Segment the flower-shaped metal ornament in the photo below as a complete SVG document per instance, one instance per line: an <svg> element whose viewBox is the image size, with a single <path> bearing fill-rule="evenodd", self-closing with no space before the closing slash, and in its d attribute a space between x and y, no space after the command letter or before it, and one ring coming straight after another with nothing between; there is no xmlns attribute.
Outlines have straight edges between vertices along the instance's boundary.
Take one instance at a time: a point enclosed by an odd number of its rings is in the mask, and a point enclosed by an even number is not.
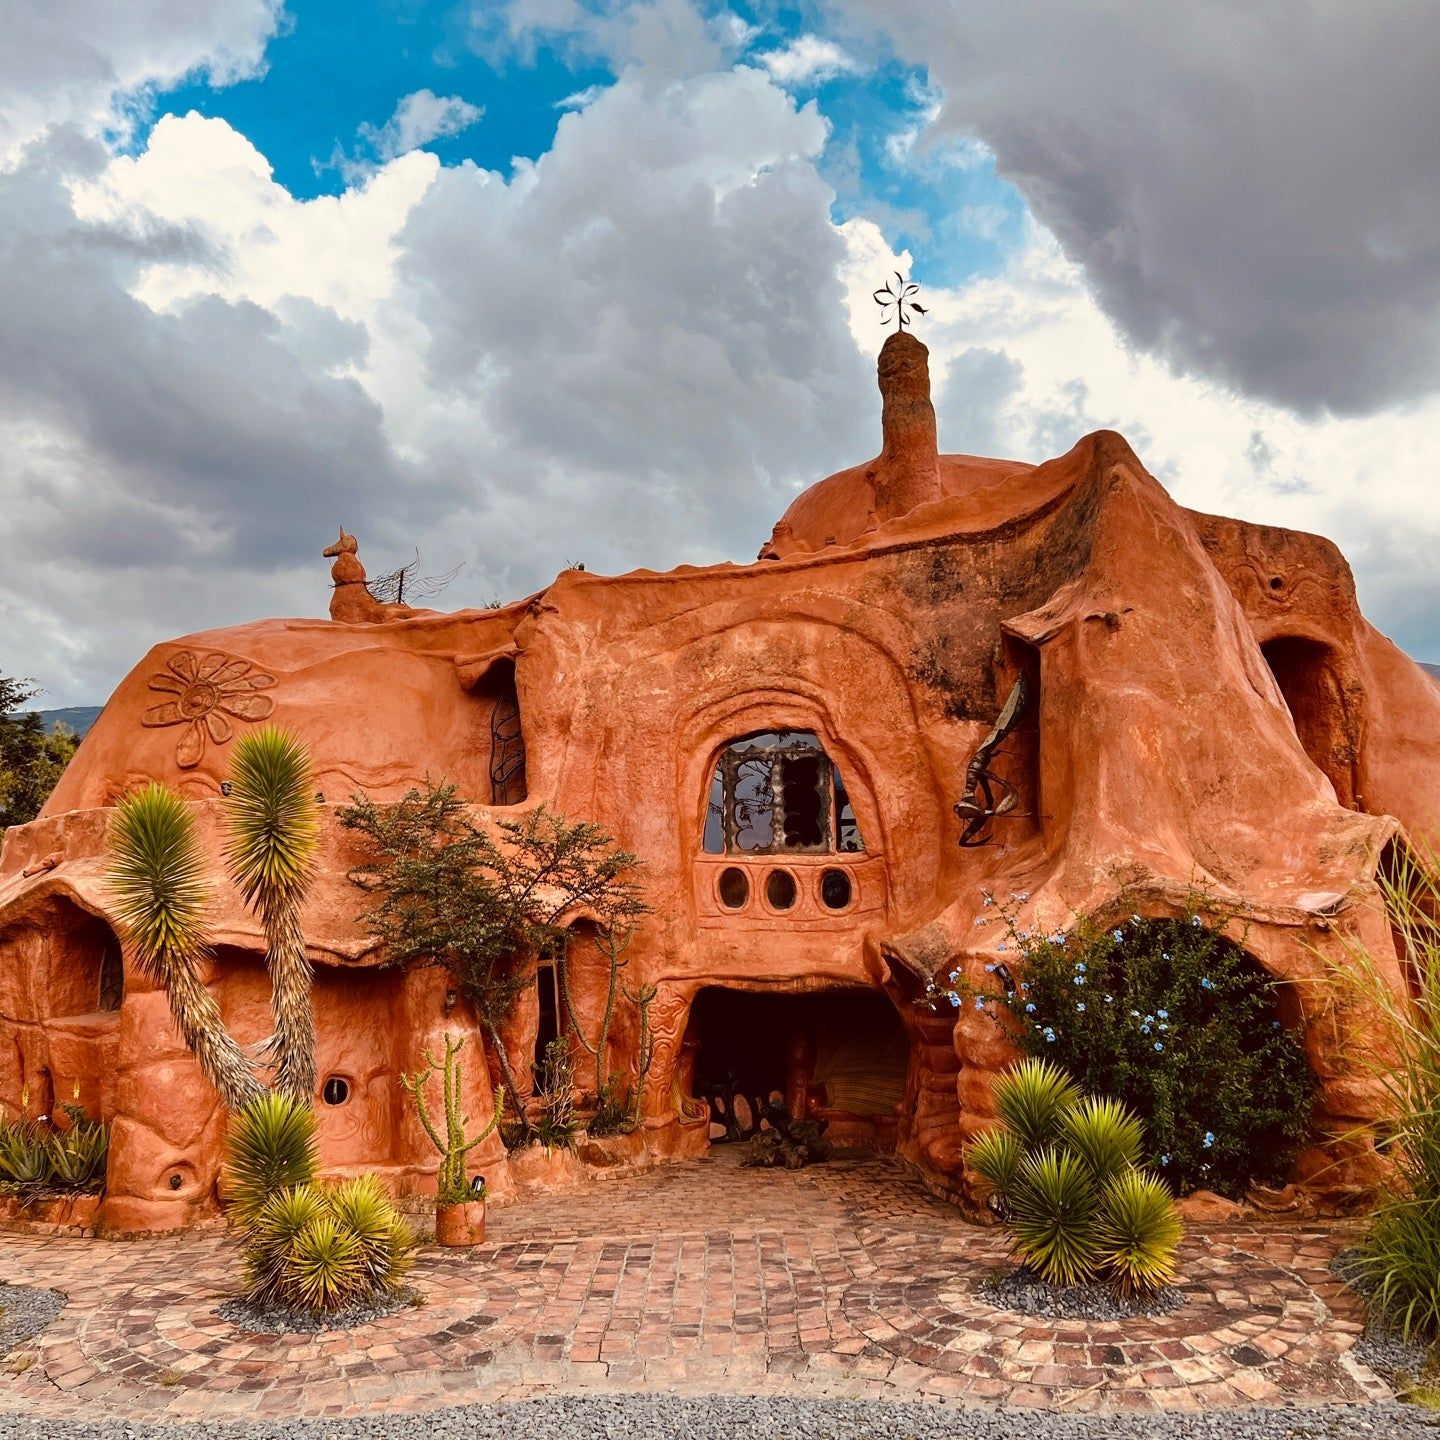
<svg viewBox="0 0 1440 1440"><path fill-rule="evenodd" d="M253 722L266 719L274 709L274 698L258 692L274 687L276 678L256 669L250 662L214 651L199 658L191 651L181 651L167 661L168 669L150 677L148 688L175 697L145 710L140 723L147 728L186 726L177 747L176 762L181 769L195 768L203 757L207 739L218 745L228 742L234 731L229 717Z"/></svg>
<svg viewBox="0 0 1440 1440"><path fill-rule="evenodd" d="M892 319L897 321L897 333L910 327L912 314L926 315L927 309L911 298L920 288L918 283L906 282L899 272L895 272L893 289L889 280L885 286L873 292L873 298L882 311L881 323L888 326Z"/></svg>

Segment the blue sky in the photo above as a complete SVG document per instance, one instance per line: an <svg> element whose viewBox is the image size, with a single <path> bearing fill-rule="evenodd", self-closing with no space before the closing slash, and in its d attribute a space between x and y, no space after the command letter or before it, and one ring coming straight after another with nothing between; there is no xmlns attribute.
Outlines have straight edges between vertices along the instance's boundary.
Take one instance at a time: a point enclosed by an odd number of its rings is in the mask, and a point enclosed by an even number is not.
<svg viewBox="0 0 1440 1440"><path fill-rule="evenodd" d="M155 94L150 122L136 130L133 147L141 148L158 117L190 111L225 119L261 149L287 191L299 198L341 194L348 180L341 158L364 163L377 157L364 135L385 125L401 97L421 90L459 99L484 111L479 121L425 144L447 166L467 161L508 175L515 157L534 159L549 149L569 98L615 80L614 69L587 56L561 35L509 46L476 32L465 5L399 0L357 5L334 0L288 0L281 30L269 44L262 74L217 88L203 75ZM916 272L933 285L951 285L998 270L1026 214L1023 198L998 177L989 152L945 137L920 138L934 100L924 68L904 64L880 46L853 53L854 70L790 84L800 101L814 101L831 128L820 170L837 190L833 213L840 222L860 213L878 220L892 244L914 254ZM813 31L814 16L789 7L761 13L749 5L709 6L710 16L731 16L754 31L735 58L749 64Z"/></svg>

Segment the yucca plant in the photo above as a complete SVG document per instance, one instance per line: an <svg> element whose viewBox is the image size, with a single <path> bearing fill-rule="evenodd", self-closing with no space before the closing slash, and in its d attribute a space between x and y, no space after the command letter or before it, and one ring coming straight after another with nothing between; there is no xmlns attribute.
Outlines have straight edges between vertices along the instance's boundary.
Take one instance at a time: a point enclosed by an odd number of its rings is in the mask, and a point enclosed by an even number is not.
<svg viewBox="0 0 1440 1440"><path fill-rule="evenodd" d="M226 1173L233 1215L242 1228L249 1230L273 1196L312 1182L318 1166L315 1145L317 1125L313 1111L289 1097L268 1092L256 1098L232 1119L229 1135Z"/></svg>
<svg viewBox="0 0 1440 1440"><path fill-rule="evenodd" d="M180 1035L228 1109L237 1112L263 1091L233 1036L226 1030L217 1003L200 977L210 954L206 918L210 900L206 861L189 804L160 784L152 783L120 800L110 825L108 879L115 900L117 924L143 974L163 988Z"/></svg>
<svg viewBox="0 0 1440 1440"><path fill-rule="evenodd" d="M1082 1093L1063 1069L1046 1060L1031 1058L1020 1063L996 1084L994 1095L996 1111L1001 1121L1016 1137L1027 1152L1040 1150L1056 1141L1062 1117L1079 1103Z"/></svg>
<svg viewBox="0 0 1440 1440"><path fill-rule="evenodd" d="M1101 1205L1100 1194L1083 1159L1067 1151L1050 1146L1024 1159L1012 1191L1010 1228L1017 1253L1041 1278L1058 1285L1080 1284L1095 1277L1099 1254L1098 1225Z"/></svg>
<svg viewBox="0 0 1440 1440"><path fill-rule="evenodd" d="M1002 1127L996 1127L986 1132L971 1145L967 1155L968 1163L980 1180L978 1199L989 1202L1001 1216L1008 1215L1013 1191L1025 1158L1025 1150L1014 1132Z"/></svg>
<svg viewBox="0 0 1440 1440"><path fill-rule="evenodd" d="M1061 1067L1031 1057L997 1080L994 1099L1001 1123L974 1140L965 1156L980 1200L986 1200L1010 1233L1014 1253L1043 1280L1059 1285L1077 1285L1103 1276L1125 1297L1144 1297L1171 1281L1182 1228L1168 1188L1137 1165L1144 1148L1144 1125L1122 1104L1108 1097L1084 1097Z"/></svg>
<svg viewBox="0 0 1440 1440"><path fill-rule="evenodd" d="M360 1243L354 1233L344 1228L333 1214L325 1213L316 1217L297 1235L284 1260L284 1290L298 1308L314 1311L334 1310L360 1298L368 1288Z"/></svg>
<svg viewBox="0 0 1440 1440"><path fill-rule="evenodd" d="M326 1194L329 1208L340 1227L355 1236L358 1248L358 1262L368 1288L392 1289L408 1268L413 1241L407 1226L374 1176L366 1175L343 1182Z"/></svg>
<svg viewBox="0 0 1440 1440"><path fill-rule="evenodd" d="M1060 1143L1084 1162L1095 1184L1102 1187L1115 1177L1133 1169L1139 1164L1143 1149L1144 1129L1139 1119L1121 1102L1113 1098L1088 1096L1062 1115L1058 1128Z"/></svg>
<svg viewBox="0 0 1440 1440"><path fill-rule="evenodd" d="M1161 1289L1175 1278L1177 1249L1183 1229L1168 1188L1155 1177L1135 1168L1122 1168L1105 1183L1096 1227L1097 1253L1100 1268L1122 1296L1143 1298Z"/></svg>
<svg viewBox="0 0 1440 1440"><path fill-rule="evenodd" d="M251 1219L245 1253L246 1293L253 1302L265 1306L275 1305L286 1306L290 1299L288 1261L294 1245L308 1226L327 1213L322 1191L310 1184L303 1184L293 1188L283 1189L270 1196Z"/></svg>
<svg viewBox="0 0 1440 1440"><path fill-rule="evenodd" d="M320 828L313 772L304 745L279 728L269 726L237 741L230 776L230 792L225 802L228 837L225 854L231 876L247 904L258 913L267 944L266 961L271 984L274 1033L265 1050L275 1063L274 1089L309 1104L315 1088L315 1035L311 999L312 975L300 923L300 911L313 880Z"/></svg>

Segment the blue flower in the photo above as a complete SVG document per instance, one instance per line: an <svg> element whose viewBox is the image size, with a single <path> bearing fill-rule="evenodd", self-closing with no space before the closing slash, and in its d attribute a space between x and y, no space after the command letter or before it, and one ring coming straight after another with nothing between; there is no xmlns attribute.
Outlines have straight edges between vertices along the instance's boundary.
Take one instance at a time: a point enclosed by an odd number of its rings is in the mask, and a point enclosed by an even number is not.
<svg viewBox="0 0 1440 1440"><path fill-rule="evenodd" d="M1124 940L1123 931L1119 929L1112 930L1112 937L1116 942L1120 942Z"/></svg>
<svg viewBox="0 0 1440 1440"><path fill-rule="evenodd" d="M959 979L959 969L950 971L948 978L953 983Z"/></svg>
<svg viewBox="0 0 1440 1440"><path fill-rule="evenodd" d="M1160 1158L1159 1163L1163 1166L1167 1166L1170 1162L1170 1158L1169 1154L1163 1154Z"/></svg>
<svg viewBox="0 0 1440 1440"><path fill-rule="evenodd" d="M1208 977L1201 977L1200 984L1203 989L1209 991L1215 988L1213 981Z"/></svg>
<svg viewBox="0 0 1440 1440"><path fill-rule="evenodd" d="M1074 986L1084 986L1086 982L1086 977L1083 975L1076 975L1071 978Z"/></svg>
<svg viewBox="0 0 1440 1440"><path fill-rule="evenodd" d="M1104 1003L1108 1005L1113 1003L1113 997L1107 993L1103 998L1104 999Z"/></svg>
<svg viewBox="0 0 1440 1440"><path fill-rule="evenodd" d="M1191 924L1192 928L1201 928L1201 919L1197 916L1191 916Z"/></svg>
<svg viewBox="0 0 1440 1440"><path fill-rule="evenodd" d="M1025 1012L1032 1014L1036 1012L1036 1007L1035 1003L1031 1002L1025 1005Z"/></svg>
<svg viewBox="0 0 1440 1440"><path fill-rule="evenodd" d="M953 991L949 993L948 998L953 1008L959 1008L961 1001L959 995Z"/></svg>
<svg viewBox="0 0 1440 1440"><path fill-rule="evenodd" d="M1085 1012L1086 1007L1084 1002L1079 1002L1076 1006L1077 1012L1081 1013Z"/></svg>
<svg viewBox="0 0 1440 1440"><path fill-rule="evenodd" d="M1164 1009L1160 1009L1156 1013L1159 1018L1163 1020L1168 1019L1169 1017L1168 1011Z"/></svg>
<svg viewBox="0 0 1440 1440"><path fill-rule="evenodd" d="M1075 968L1078 973L1083 974L1087 973L1087 965L1082 961L1076 963Z"/></svg>
<svg viewBox="0 0 1440 1440"><path fill-rule="evenodd" d="M1019 988L1022 993L1028 993L1029 989L1028 983L1022 981Z"/></svg>
<svg viewBox="0 0 1440 1440"><path fill-rule="evenodd" d="M1277 1020L1272 1020L1271 1025L1272 1030L1281 1030L1281 1022Z"/></svg>
<svg viewBox="0 0 1440 1440"><path fill-rule="evenodd" d="M1140 1030L1142 1034L1147 1035L1151 1033L1151 1025L1147 1022L1140 1025Z"/></svg>
<svg viewBox="0 0 1440 1440"><path fill-rule="evenodd" d="M1030 892L1026 891L1020 892L1012 892L1011 898L1017 902L1022 903L1027 902L1030 897Z"/></svg>
<svg viewBox="0 0 1440 1440"><path fill-rule="evenodd" d="M1207 1131L1203 1138L1202 1143L1205 1148L1209 1148L1213 1146L1215 1142L1215 1135L1211 1132Z"/></svg>
<svg viewBox="0 0 1440 1440"><path fill-rule="evenodd" d="M1133 1009L1129 1012L1132 1018L1140 1018L1140 1013L1137 1009Z"/></svg>
<svg viewBox="0 0 1440 1440"><path fill-rule="evenodd" d="M1156 1041L1153 1047L1156 1052L1161 1052L1164 1048L1163 1042Z"/></svg>
<svg viewBox="0 0 1440 1440"><path fill-rule="evenodd" d="M984 916L980 917L976 917L972 924L977 927L981 927L988 923Z"/></svg>
<svg viewBox="0 0 1440 1440"><path fill-rule="evenodd" d="M990 907L993 903L993 898L989 893L985 893L982 897L982 903L984 907Z"/></svg>
<svg viewBox="0 0 1440 1440"><path fill-rule="evenodd" d="M1053 1043L1056 1037L1055 1032L1052 1027L1044 1027L1042 1032L1045 1038L1048 1043Z"/></svg>
<svg viewBox="0 0 1440 1440"><path fill-rule="evenodd" d="M984 998L978 995L974 997L974 1009L978 1012L984 1010Z"/></svg>
<svg viewBox="0 0 1440 1440"><path fill-rule="evenodd" d="M987 973L994 973L996 969L996 964L993 962L989 962L983 967Z"/></svg>
<svg viewBox="0 0 1440 1440"><path fill-rule="evenodd" d="M1169 952L1162 952L1162 960L1168 963L1171 959L1171 956Z"/></svg>
<svg viewBox="0 0 1440 1440"><path fill-rule="evenodd" d="M1030 938L1029 932L1023 929L1016 930L1016 937L1019 941L1024 942Z"/></svg>

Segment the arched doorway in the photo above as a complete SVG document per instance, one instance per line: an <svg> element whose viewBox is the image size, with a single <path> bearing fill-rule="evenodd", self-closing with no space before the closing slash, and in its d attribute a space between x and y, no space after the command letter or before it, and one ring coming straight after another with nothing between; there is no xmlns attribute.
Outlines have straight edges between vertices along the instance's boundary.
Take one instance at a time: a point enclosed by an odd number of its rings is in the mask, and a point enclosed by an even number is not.
<svg viewBox="0 0 1440 1440"><path fill-rule="evenodd" d="M718 1144L746 1139L760 1127L759 1109L767 1099L782 1100L792 1116L827 1120L829 1140L841 1146L862 1146L887 1152L894 1151L909 1068L909 1040L890 1000L880 990L852 987L800 993L776 993L714 986L700 990L692 1006L684 1044L694 1055L693 1094L711 1108L711 1139Z"/></svg>
<svg viewBox="0 0 1440 1440"><path fill-rule="evenodd" d="M1266 642L1260 647L1290 712L1302 749L1333 785L1339 803L1349 808L1357 807L1357 749L1349 718L1345 690L1330 647L1319 641L1293 636L1280 636Z"/></svg>

